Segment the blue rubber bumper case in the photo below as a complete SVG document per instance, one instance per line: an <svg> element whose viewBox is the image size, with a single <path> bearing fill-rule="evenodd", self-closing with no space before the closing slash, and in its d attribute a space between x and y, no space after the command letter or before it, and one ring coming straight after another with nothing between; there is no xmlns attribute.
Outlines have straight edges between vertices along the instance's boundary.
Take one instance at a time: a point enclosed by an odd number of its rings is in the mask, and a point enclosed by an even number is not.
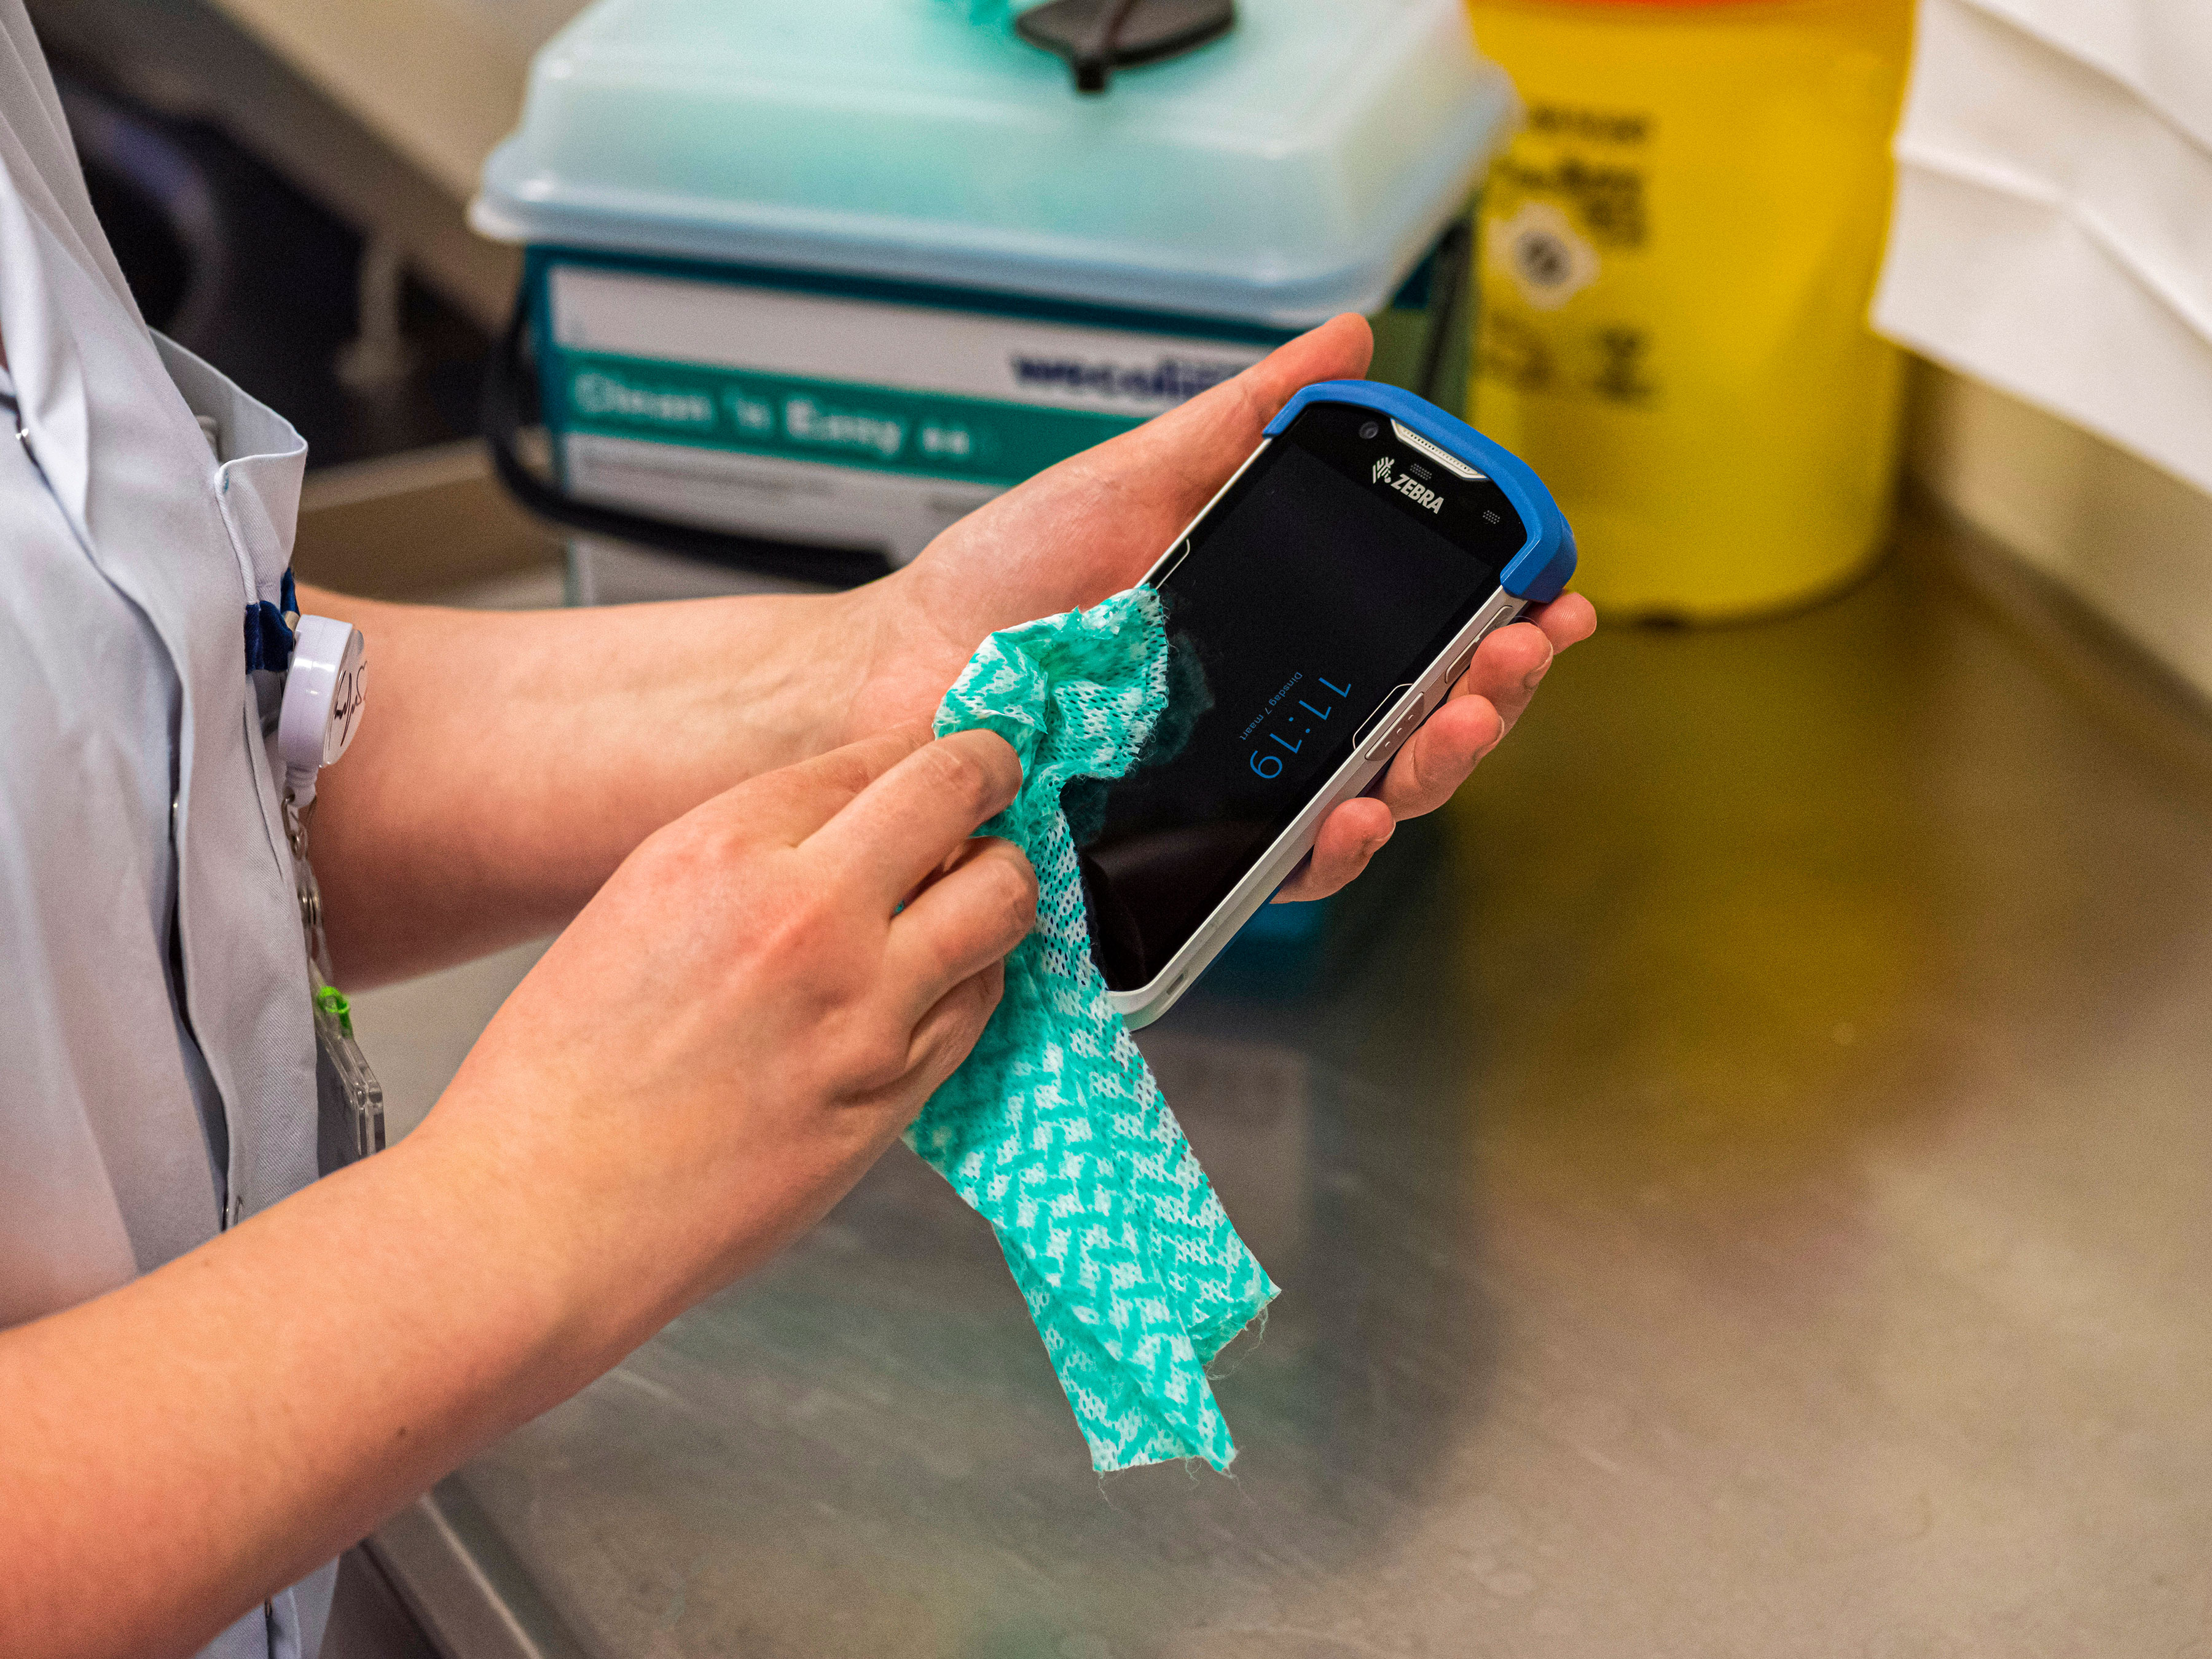
<svg viewBox="0 0 2212 1659"><path fill-rule="evenodd" d="M1359 405L1389 416L1488 477L1504 492L1528 532L1528 539L1500 574L1500 586L1511 595L1537 605L1557 598L1575 573L1577 554L1572 531L1551 495L1533 470L1510 453L1465 422L1413 393L1392 386L1365 380L1334 380L1313 383L1297 392L1264 430L1269 439L1285 431L1310 403L1331 402Z"/></svg>

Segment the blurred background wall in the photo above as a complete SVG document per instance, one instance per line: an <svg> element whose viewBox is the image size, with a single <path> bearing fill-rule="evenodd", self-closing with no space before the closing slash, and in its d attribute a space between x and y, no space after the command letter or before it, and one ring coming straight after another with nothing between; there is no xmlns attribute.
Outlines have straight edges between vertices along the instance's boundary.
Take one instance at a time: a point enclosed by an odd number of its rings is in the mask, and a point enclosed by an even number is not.
<svg viewBox="0 0 2212 1659"><path fill-rule="evenodd" d="M1905 450L1908 477L1929 495L2108 622L2197 694L2212 699L2212 498L2124 449L1979 382L1923 362L1915 376Z"/></svg>

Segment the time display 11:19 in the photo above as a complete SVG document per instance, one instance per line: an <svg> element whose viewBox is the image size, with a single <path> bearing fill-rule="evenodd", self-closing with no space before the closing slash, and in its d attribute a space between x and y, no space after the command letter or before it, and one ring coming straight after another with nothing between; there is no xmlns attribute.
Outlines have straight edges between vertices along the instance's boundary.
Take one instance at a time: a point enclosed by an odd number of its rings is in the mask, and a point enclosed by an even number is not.
<svg viewBox="0 0 2212 1659"><path fill-rule="evenodd" d="M1262 780L1273 780L1283 771L1285 756L1295 757L1324 723L1342 708L1351 689L1316 676L1315 685L1326 690L1331 700L1318 707L1310 699L1299 696L1283 714L1283 729L1267 732L1248 757L1250 769Z"/></svg>

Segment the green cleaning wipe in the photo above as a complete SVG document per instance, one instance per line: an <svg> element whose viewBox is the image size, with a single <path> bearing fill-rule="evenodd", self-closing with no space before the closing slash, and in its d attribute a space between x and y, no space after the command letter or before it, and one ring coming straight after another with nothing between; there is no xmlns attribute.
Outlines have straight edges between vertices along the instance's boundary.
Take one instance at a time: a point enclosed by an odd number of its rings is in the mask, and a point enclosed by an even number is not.
<svg viewBox="0 0 2212 1659"><path fill-rule="evenodd" d="M1025 781L1015 801L981 832L1014 841L1032 861L1040 883L1039 925L1007 960L1004 999L968 1060L929 1101L906 1139L994 1228L1100 1472L1197 1455L1224 1470L1236 1451L1203 1366L1275 1296L1277 1289L1233 1229L1108 994L1091 957L1081 872L1060 797L1071 779L1120 777L1134 763L1168 705L1170 652L1157 593L1137 587L1087 610L1033 622L988 638L944 699L934 724L939 735L984 726L1004 736L1020 757Z"/></svg>

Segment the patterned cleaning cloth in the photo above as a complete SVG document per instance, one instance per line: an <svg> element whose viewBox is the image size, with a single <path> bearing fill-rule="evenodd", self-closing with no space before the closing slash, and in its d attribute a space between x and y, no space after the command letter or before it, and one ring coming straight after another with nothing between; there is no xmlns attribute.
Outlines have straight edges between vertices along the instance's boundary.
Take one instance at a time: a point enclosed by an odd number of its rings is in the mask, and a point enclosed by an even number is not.
<svg viewBox="0 0 2212 1659"><path fill-rule="evenodd" d="M907 1139L994 1228L1100 1472L1199 1455L1224 1470L1236 1451L1203 1366L1276 1295L1276 1288L1234 1231L1122 1021L1091 958L1082 877L1060 796L1072 778L1118 778L1134 763L1168 704L1169 649L1158 595L1138 587L1085 611L1029 623L988 639L940 705L937 733L986 726L1007 738L1020 757L1025 781L1015 802L981 830L1017 842L1033 863L1040 883L1039 927L1008 958L1004 998L969 1059L930 1099Z"/></svg>

